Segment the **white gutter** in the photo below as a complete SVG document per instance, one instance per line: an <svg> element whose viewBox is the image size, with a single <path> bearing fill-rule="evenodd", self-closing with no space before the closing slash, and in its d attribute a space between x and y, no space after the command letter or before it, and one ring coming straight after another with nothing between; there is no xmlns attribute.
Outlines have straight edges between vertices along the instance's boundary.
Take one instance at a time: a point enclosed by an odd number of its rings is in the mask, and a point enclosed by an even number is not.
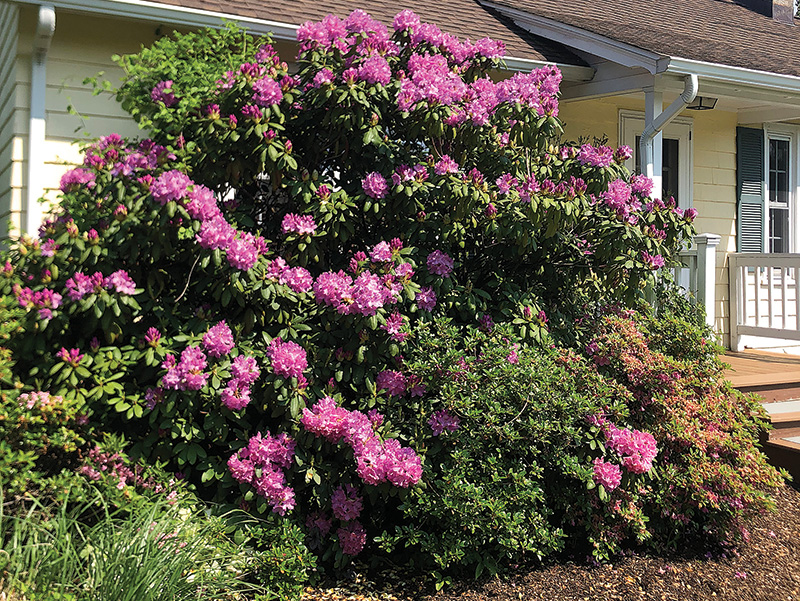
<svg viewBox="0 0 800 601"><path fill-rule="evenodd" d="M654 157L654 139L658 133L676 117L696 97L699 87L697 74L688 74L685 79L683 92L662 112L654 117L646 126L641 136L639 150L644 174L658 183L660 179L660 168L656 174L656 167ZM661 186L654 186L654 196L661 197Z"/></svg>
<svg viewBox="0 0 800 601"><path fill-rule="evenodd" d="M27 160L28 164L26 194L24 208L25 212L24 223L21 224L22 230L32 236L36 235L42 220L42 207L38 201L44 190L41 184L45 162L46 76L46 68L47 54L55 31L56 19L55 10L52 5L44 4L39 7L36 31L34 36L31 61L30 115L29 122Z"/></svg>
<svg viewBox="0 0 800 601"><path fill-rule="evenodd" d="M717 80L725 83L751 86L785 94L800 94L800 77L720 64L673 57L665 57L658 63L658 72L673 73L679 75L695 74L706 80Z"/></svg>

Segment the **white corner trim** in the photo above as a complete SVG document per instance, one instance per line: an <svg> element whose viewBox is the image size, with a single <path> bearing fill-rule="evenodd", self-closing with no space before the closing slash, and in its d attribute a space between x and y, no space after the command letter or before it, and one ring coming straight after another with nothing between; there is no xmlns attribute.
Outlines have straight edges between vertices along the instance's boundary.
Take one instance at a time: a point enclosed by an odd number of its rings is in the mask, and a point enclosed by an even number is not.
<svg viewBox="0 0 800 601"><path fill-rule="evenodd" d="M46 72L47 54L55 31L56 17L54 6L48 4L39 5L37 25L32 46L31 71L30 108L27 156L28 167L27 172L27 183L24 204L25 218L21 225L23 232L35 237L42 220L42 207L38 201L45 189L38 182L42 181L45 161L46 127Z"/></svg>
<svg viewBox="0 0 800 601"><path fill-rule="evenodd" d="M658 61L664 56L592 32L523 11L496 4L488 0L479 0L481 5L490 8L511 19L520 27L531 33L560 43L570 48L574 48L606 59L628 67L642 67L654 75L657 71Z"/></svg>

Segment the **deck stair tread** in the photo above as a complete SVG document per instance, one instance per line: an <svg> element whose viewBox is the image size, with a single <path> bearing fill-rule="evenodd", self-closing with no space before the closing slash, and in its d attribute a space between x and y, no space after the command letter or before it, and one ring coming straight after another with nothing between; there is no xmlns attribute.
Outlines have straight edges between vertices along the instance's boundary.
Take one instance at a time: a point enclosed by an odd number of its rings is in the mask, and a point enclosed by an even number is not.
<svg viewBox="0 0 800 601"><path fill-rule="evenodd" d="M726 375L736 389L795 384L800 388L800 356L756 350L750 350L742 352L728 352L723 359L731 366Z"/></svg>
<svg viewBox="0 0 800 601"><path fill-rule="evenodd" d="M800 400L791 400L789 401L771 403L766 403L762 405L770 416L800 414Z"/></svg>

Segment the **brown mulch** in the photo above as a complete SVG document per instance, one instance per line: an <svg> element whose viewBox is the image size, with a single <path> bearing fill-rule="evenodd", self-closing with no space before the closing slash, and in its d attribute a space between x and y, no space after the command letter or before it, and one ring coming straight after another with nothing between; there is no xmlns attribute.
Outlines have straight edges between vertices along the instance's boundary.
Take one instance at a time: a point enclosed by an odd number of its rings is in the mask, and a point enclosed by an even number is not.
<svg viewBox="0 0 800 601"><path fill-rule="evenodd" d="M777 512L757 518L750 526L750 541L736 550L714 557L678 557L668 558L632 555L605 565L563 563L534 569L519 570L504 577L458 583L440 593L433 593L431 583L389 575L367 577L353 572L349 583L306 590L304 601L474 601L482 600L509 601L704 601L711 599L730 601L800 601L800 491L787 485L776 493Z"/></svg>

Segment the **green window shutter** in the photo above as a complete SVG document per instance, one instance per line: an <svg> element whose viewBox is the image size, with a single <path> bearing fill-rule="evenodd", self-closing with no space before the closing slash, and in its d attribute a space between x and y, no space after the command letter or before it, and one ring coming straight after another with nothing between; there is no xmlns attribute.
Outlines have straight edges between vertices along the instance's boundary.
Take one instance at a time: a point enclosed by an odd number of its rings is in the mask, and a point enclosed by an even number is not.
<svg viewBox="0 0 800 601"><path fill-rule="evenodd" d="M737 126L737 252L764 252L765 195L764 152L764 130Z"/></svg>

